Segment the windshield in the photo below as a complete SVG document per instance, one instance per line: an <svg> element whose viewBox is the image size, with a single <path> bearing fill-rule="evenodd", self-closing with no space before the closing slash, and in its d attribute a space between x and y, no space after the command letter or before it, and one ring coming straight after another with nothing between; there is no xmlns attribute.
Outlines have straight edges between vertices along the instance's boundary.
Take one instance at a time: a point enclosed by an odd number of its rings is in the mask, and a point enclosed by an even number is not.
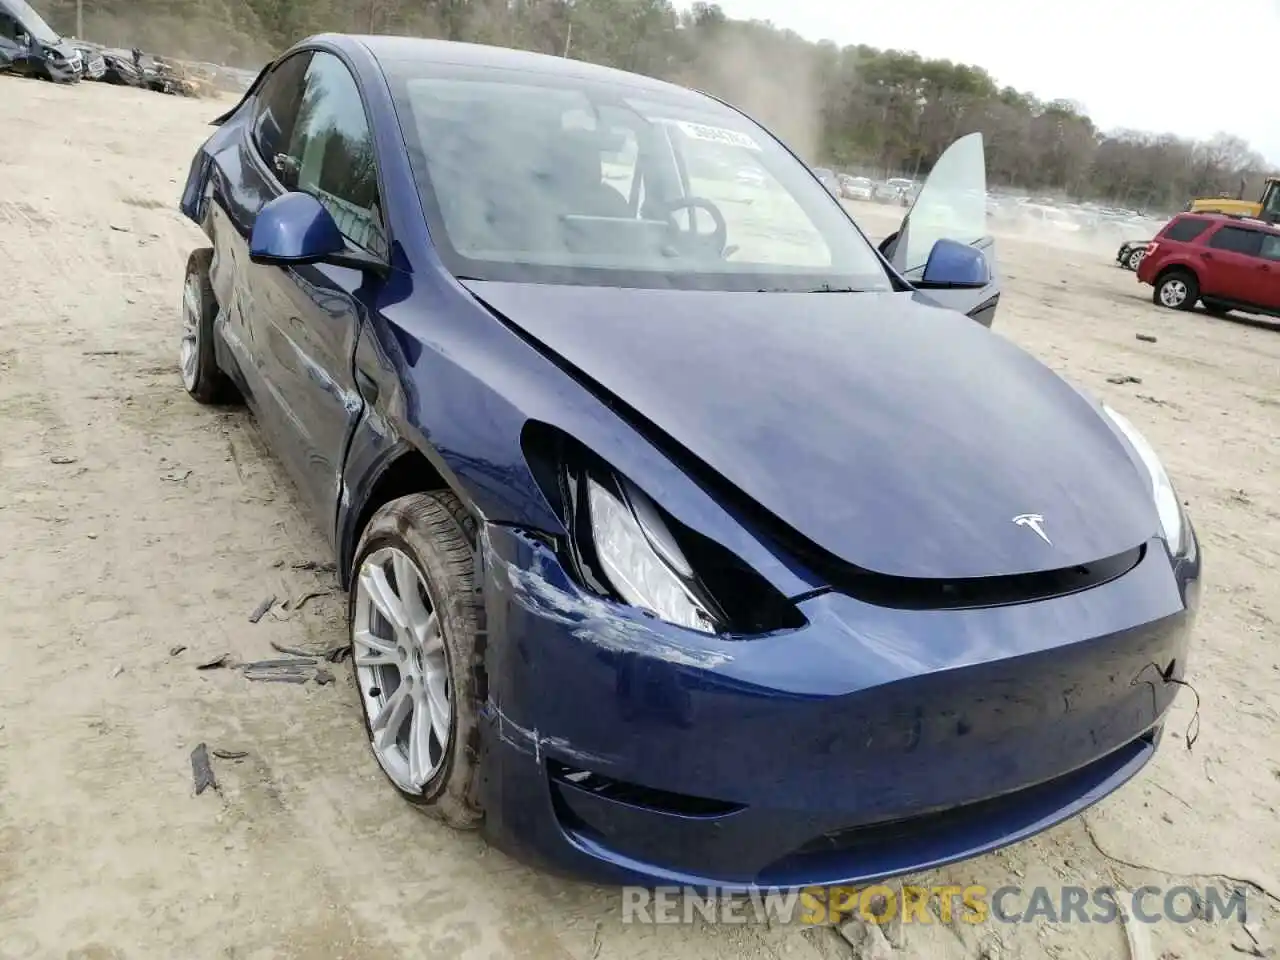
<svg viewBox="0 0 1280 960"><path fill-rule="evenodd" d="M58 34L52 30L42 17L24 0L7 0L6 6L21 28L25 29L33 39L45 44L54 44L60 41Z"/></svg>
<svg viewBox="0 0 1280 960"><path fill-rule="evenodd" d="M1264 219L1273 222L1280 220L1280 181L1269 180L1264 188L1263 203L1261 214Z"/></svg>
<svg viewBox="0 0 1280 960"><path fill-rule="evenodd" d="M544 74L415 62L384 63L435 245L454 275L483 279L637 287L730 290L890 290L892 284L873 249L832 196L804 166L760 128L728 108L699 95Z"/></svg>

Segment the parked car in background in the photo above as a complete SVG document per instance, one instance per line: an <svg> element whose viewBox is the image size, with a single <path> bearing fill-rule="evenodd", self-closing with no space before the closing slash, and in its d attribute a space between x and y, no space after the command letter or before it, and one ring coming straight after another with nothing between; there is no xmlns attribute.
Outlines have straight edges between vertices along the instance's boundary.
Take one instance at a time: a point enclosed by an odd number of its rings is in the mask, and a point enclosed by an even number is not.
<svg viewBox="0 0 1280 960"><path fill-rule="evenodd" d="M1116 256L1117 263L1124 268L1135 272L1146 253L1150 240L1143 241L1127 241L1121 244Z"/></svg>
<svg viewBox="0 0 1280 960"><path fill-rule="evenodd" d="M84 58L76 47L57 34L37 12L24 0L0 0L0 62L7 64L7 72L63 83L77 82L83 77L85 70Z"/></svg>
<svg viewBox="0 0 1280 960"><path fill-rule="evenodd" d="M874 191L874 183L869 177L853 176L843 174L839 176L840 194L843 198L854 200L867 201L872 199Z"/></svg>
<svg viewBox="0 0 1280 960"><path fill-rule="evenodd" d="M891 178L883 182L875 185L872 199L877 202L904 205L908 204L916 184L914 180L903 178Z"/></svg>
<svg viewBox="0 0 1280 960"><path fill-rule="evenodd" d="M812 169L814 174L828 191L834 196L839 197L839 187L836 175L833 171L827 168L820 167Z"/></svg>
<svg viewBox="0 0 1280 960"><path fill-rule="evenodd" d="M1063 233L1079 233L1082 229L1082 224L1063 209L1045 204L1032 202L1020 204L1020 213L1025 223L1033 228L1040 228Z"/></svg>
<svg viewBox="0 0 1280 960"><path fill-rule="evenodd" d="M69 41L81 54L85 63L84 79L100 81L120 85L140 86L136 79L131 82L130 77L140 77L130 62L130 55L128 51L110 49L100 44L77 39Z"/></svg>
<svg viewBox="0 0 1280 960"><path fill-rule="evenodd" d="M1219 214L1182 214L1176 215L1150 242L1137 267L1137 280L1153 287L1153 303L1172 309L1191 310L1200 301L1208 313L1220 317L1233 310L1280 317L1280 228L1262 221Z"/></svg>

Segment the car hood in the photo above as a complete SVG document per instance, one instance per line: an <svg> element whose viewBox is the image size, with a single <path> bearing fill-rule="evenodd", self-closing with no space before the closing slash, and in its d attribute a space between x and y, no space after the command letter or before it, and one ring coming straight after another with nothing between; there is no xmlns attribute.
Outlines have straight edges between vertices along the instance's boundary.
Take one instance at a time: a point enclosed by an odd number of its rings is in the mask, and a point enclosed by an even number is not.
<svg viewBox="0 0 1280 960"><path fill-rule="evenodd" d="M1122 553L1149 540L1159 529L1149 485L1117 434L1095 405L1027 353L957 313L919 303L910 293L856 294L725 293L464 281L480 301L647 419L766 510L817 546L853 565L883 574L922 578L986 577L1069 567ZM1048 543L1014 517L1039 514Z"/></svg>

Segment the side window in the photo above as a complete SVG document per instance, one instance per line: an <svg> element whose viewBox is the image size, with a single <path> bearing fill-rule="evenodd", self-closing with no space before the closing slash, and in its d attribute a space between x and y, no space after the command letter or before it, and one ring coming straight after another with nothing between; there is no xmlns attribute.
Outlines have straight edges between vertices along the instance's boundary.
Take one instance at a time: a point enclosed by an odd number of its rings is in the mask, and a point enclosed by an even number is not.
<svg viewBox="0 0 1280 960"><path fill-rule="evenodd" d="M1232 226L1223 226L1214 235L1209 238L1208 246L1214 248L1251 256L1260 256L1264 234L1254 231Z"/></svg>
<svg viewBox="0 0 1280 960"><path fill-rule="evenodd" d="M298 165L296 189L311 193L327 207L344 235L354 243L381 257L388 253L380 210L375 153L372 135L355 79L342 61L330 54L316 51L306 73L305 86L288 152Z"/></svg>
<svg viewBox="0 0 1280 960"><path fill-rule="evenodd" d="M640 175L639 146L634 131L625 129L616 133L609 147L617 147L601 154L602 179L606 184L619 192L629 203L635 190L642 189L642 184L636 185L636 179Z"/></svg>
<svg viewBox="0 0 1280 960"><path fill-rule="evenodd" d="M1261 211L1261 218L1270 223L1280 222L1280 183L1269 182L1264 193L1264 204Z"/></svg>
<svg viewBox="0 0 1280 960"><path fill-rule="evenodd" d="M1172 241L1189 242L1202 234L1208 227L1209 221L1198 218L1184 218L1172 222L1165 231L1164 238Z"/></svg>
<svg viewBox="0 0 1280 960"><path fill-rule="evenodd" d="M1266 259L1274 261L1280 261L1280 235L1269 234L1263 236L1261 252L1261 256Z"/></svg>
<svg viewBox="0 0 1280 960"><path fill-rule="evenodd" d="M276 157L288 153L287 147L301 101L303 78L312 55L309 51L293 55L280 63L265 80L257 95L252 129L254 142L263 158L278 175L286 173L276 163ZM281 178L287 187L293 187L285 177Z"/></svg>
<svg viewBox="0 0 1280 960"><path fill-rule="evenodd" d="M0 38L16 41L18 30L16 21L7 13L0 12Z"/></svg>

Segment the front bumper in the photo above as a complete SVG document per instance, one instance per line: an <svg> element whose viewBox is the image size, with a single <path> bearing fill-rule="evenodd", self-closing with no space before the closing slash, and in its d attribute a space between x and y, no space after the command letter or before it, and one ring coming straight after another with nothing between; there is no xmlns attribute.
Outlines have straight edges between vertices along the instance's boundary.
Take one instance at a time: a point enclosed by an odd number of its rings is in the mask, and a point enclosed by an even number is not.
<svg viewBox="0 0 1280 960"><path fill-rule="evenodd" d="M43 65L48 78L55 83L75 83L81 81L83 74L83 63L79 61L71 61L57 62L46 60Z"/></svg>
<svg viewBox="0 0 1280 960"><path fill-rule="evenodd" d="M606 883L681 884L727 888L861 883L966 858L1025 838L1084 809L1131 778L1153 754L1185 660L1198 590L1199 558L1179 562L1172 574L1162 543L1153 540L1141 562L1121 578L1082 593L1030 604L974 610L908 611L875 607L832 593L802 602L808 626L754 639L718 639L671 627L581 592L543 543L511 528L488 526L480 542L488 624L488 696L482 717L483 787L489 837L498 845L557 869Z"/></svg>

